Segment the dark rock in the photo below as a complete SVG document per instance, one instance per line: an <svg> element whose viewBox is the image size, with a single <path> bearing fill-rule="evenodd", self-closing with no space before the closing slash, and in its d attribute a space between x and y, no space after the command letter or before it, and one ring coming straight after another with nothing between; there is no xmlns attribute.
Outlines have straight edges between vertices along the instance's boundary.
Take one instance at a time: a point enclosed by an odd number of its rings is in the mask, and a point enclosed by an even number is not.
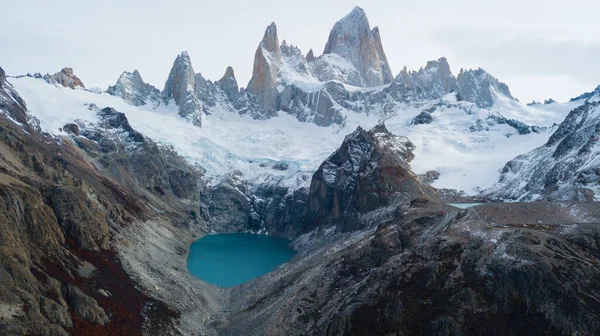
<svg viewBox="0 0 600 336"><path fill-rule="evenodd" d="M63 126L63 130L68 133L74 134L75 135L79 135L80 131L79 126L73 123L68 123Z"/></svg>
<svg viewBox="0 0 600 336"><path fill-rule="evenodd" d="M429 124L433 122L434 119L430 112L425 111L423 111L418 115L411 121L411 125Z"/></svg>
<svg viewBox="0 0 600 336"><path fill-rule="evenodd" d="M63 294L67 302L72 308L75 315L94 324L104 325L110 321L104 310L99 306L97 301L84 293L78 288L71 285L63 286Z"/></svg>
<svg viewBox="0 0 600 336"><path fill-rule="evenodd" d="M408 139L394 136L381 124L368 131L359 128L346 137L340 148L321 165L312 178L309 195L309 215L306 226L307 232L319 227L324 228L335 226L341 231L352 231L370 225L361 220L367 213L395 204L413 200L420 197L435 197L436 193L428 186L420 181L410 169L409 163L412 159L414 146Z"/></svg>

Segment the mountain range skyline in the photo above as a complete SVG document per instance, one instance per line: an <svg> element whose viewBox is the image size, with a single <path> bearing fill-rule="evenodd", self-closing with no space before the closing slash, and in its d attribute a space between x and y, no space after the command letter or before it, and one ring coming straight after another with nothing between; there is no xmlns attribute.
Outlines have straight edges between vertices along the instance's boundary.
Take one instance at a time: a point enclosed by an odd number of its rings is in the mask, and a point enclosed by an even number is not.
<svg viewBox="0 0 600 336"><path fill-rule="evenodd" d="M305 56L311 48L317 56L324 50L327 34L336 22L351 10L355 4L333 5L330 11L313 11L310 20L302 15L306 9L293 7L294 15L280 12L277 5L260 12L250 11L245 15L235 15L242 9L230 8L228 16L236 16L235 22L219 19L218 6L213 6L204 14L199 14L196 22L181 20L167 28L163 25L174 22L170 15L174 13L152 2L146 9L135 8L140 13L126 21L121 15L129 14L127 5L121 5L122 12L116 12L115 4L108 2L104 8L94 8L97 14L78 25L79 16L71 17L80 32L54 22L40 31L33 32L43 21L41 16L53 13L60 5L49 9L45 3L27 7L28 21L8 18L0 26L0 31L13 34L4 34L3 40L19 57L0 56L8 75L17 75L32 72L52 73L65 66L72 67L88 86L106 89L122 71L139 70L146 82L162 88L174 56L187 49L194 63L194 68L206 78L215 81L221 77L227 66L233 67L240 86L246 86L251 76L253 52L266 26L273 20L278 26L280 40L299 47ZM463 30L457 20L466 23L464 16L479 8L474 6L466 12L451 19L439 13L445 11L450 16L458 12L441 4L426 11L419 5L406 5L404 9L395 11L397 5L380 6L374 3L364 7L372 27L379 27L383 44L394 77L406 66L411 70L418 70L429 61L444 57L448 59L453 73L457 74L461 68L484 68L509 86L515 97L524 102L551 98L564 101L597 87L599 75L589 66L592 62L590 50L600 49L594 35L594 24L585 25L586 33L582 33L581 27L573 25L571 12L563 9L560 16L565 23L556 22L549 28L544 26L558 14L550 8L538 9L525 5L510 13L515 25L509 29L496 24L491 20L485 20L487 11L483 11L475 21L488 21L478 29ZM545 55L528 55L527 46L519 50L513 50L518 43L525 44L534 41ZM111 24L100 28L94 24L97 20L110 17ZM82 12L90 9L83 5L73 5L67 12ZM557 45L572 51L569 55L553 52ZM164 18L160 21L154 20L158 8L163 8ZM214 30L215 34L204 34L200 39L194 31ZM21 4L10 4L14 12L25 11ZM57 45L53 39L54 34L63 36L63 41ZM109 48L85 48L90 42L94 46L102 45ZM169 39L156 32L159 27L164 34L170 33ZM418 17L427 25L415 26ZM231 39L231 29L241 38ZM181 2L174 5L183 7L192 5ZM493 52L502 46L509 46L501 52ZM509 15L501 9L496 9L499 13ZM576 51L587 50L585 54ZM180 13L184 18L189 14Z"/></svg>

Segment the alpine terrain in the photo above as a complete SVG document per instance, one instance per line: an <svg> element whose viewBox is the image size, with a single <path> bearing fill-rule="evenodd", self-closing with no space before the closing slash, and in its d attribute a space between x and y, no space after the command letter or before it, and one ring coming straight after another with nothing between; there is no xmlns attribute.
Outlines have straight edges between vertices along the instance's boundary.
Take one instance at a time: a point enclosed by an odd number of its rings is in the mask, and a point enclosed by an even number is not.
<svg viewBox="0 0 600 336"><path fill-rule="evenodd" d="M0 67L0 335L600 335L600 87L569 101L522 104L502 81L481 68L453 71L445 56L425 63L421 69L391 72L397 61L386 58L382 37L390 38L370 23L364 10L357 7L333 25L322 53L316 49L305 52L279 36L275 22L257 40L250 81L242 88L230 66L219 80L206 79L198 70L210 64L194 64L185 50L176 56L162 88L145 82L139 70L127 69L106 90L86 87L71 67L46 76L38 73L9 76ZM191 242L214 233L255 233L287 238L297 255L266 275L234 287L222 288L195 278L186 267Z"/></svg>

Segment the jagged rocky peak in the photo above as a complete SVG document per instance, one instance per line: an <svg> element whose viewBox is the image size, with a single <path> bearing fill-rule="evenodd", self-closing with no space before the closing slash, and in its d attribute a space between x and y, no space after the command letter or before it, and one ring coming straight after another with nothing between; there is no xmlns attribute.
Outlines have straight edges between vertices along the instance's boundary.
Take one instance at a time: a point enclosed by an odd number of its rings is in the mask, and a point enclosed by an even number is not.
<svg viewBox="0 0 600 336"><path fill-rule="evenodd" d="M588 100L596 98L596 99L600 99L600 85L598 85L593 91L585 93L577 97L571 99L570 102L573 102L581 100Z"/></svg>
<svg viewBox="0 0 600 336"><path fill-rule="evenodd" d="M496 78L481 68L474 70L461 70L457 78L457 90L460 100L472 102L481 108L489 108L494 104L499 94L514 100L507 85L501 82Z"/></svg>
<svg viewBox="0 0 600 336"><path fill-rule="evenodd" d="M276 91L277 76L280 70L282 62L282 56L277 34L277 28L274 22L268 26L262 39L256 51L255 56L252 76L248 84L247 89L250 93L254 94L257 98L259 106L265 112L275 111L277 100L277 89Z"/></svg>
<svg viewBox="0 0 600 336"><path fill-rule="evenodd" d="M72 68L65 67L61 71L56 73L52 75L47 74L42 77L47 82L51 84L56 84L61 85L65 87L73 89L78 88L86 88L82 82L74 73Z"/></svg>
<svg viewBox="0 0 600 336"><path fill-rule="evenodd" d="M114 96L117 96L122 98L128 103L135 106L140 106L152 103L156 108L160 103L161 94L159 90L153 86L144 82L138 70L134 70L133 72L124 71L119 78L114 86L109 86L106 92Z"/></svg>
<svg viewBox="0 0 600 336"><path fill-rule="evenodd" d="M201 126L202 115L204 112L203 107L195 92L196 82L196 76L192 66L191 60L187 52L183 51L177 56L164 87L163 96L166 105L173 99L178 107L178 111L181 116L192 121L196 126Z"/></svg>
<svg viewBox="0 0 600 336"><path fill-rule="evenodd" d="M4 70L0 67L0 86L6 79L6 75Z"/></svg>
<svg viewBox="0 0 600 336"><path fill-rule="evenodd" d="M357 6L346 16L335 24L331 31L324 50L324 54L336 54L348 61L356 68L360 75L360 82L348 83L354 85L366 87L378 86L389 83L393 80L393 76L382 46L379 29L376 27L371 30L368 19L363 9Z"/></svg>
<svg viewBox="0 0 600 336"><path fill-rule="evenodd" d="M421 98L432 99L436 99L457 90L456 78L451 72L449 63L445 57L442 57L437 60L429 61L424 68L422 68L418 71L408 71L406 67L396 76L395 81L405 85L409 88L414 89L418 89L421 96Z"/></svg>
<svg viewBox="0 0 600 336"><path fill-rule="evenodd" d="M230 66L228 66L222 78L217 81L217 84L226 95L229 98L233 100L239 92L239 87L235 75L233 68Z"/></svg>
<svg viewBox="0 0 600 336"><path fill-rule="evenodd" d="M312 62L315 58L314 53L312 49L310 49L306 56L306 60L309 62Z"/></svg>
<svg viewBox="0 0 600 336"><path fill-rule="evenodd" d="M339 149L323 162L312 178L309 194L309 212L307 225L308 229L334 227L341 231L350 231L371 226L368 220L370 212L387 207L409 203L415 199L423 197L436 197L436 192L422 181L411 171L409 163L414 157L413 151L415 147L413 143L405 137L397 136L389 132L384 125L380 124L369 131L359 127L345 138Z"/></svg>

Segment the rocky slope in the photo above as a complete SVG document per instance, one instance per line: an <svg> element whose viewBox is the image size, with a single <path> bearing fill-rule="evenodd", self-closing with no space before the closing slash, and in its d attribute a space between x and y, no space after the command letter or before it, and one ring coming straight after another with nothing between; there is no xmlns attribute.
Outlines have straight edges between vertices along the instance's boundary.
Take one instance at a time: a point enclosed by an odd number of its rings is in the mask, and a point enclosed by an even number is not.
<svg viewBox="0 0 600 336"><path fill-rule="evenodd" d="M598 145L600 126L600 103L596 101L594 94L587 97L584 105L572 110L566 118L548 140L546 144L528 153L519 156L507 163L503 169L499 181L485 193L491 196L498 198L527 201L544 199L551 200L564 200L583 201L597 199L600 191L599 179L600 175L599 164L597 154L600 150Z"/></svg>
<svg viewBox="0 0 600 336"><path fill-rule="evenodd" d="M355 231L359 229L367 229L379 223L385 215L381 210L395 203L409 203L418 197L437 197L436 192L418 178L410 169L409 163L413 158L414 145L406 138L393 136L386 128L383 123L369 131L359 128L347 136L340 148L327 159L313 175L308 196L308 217L306 223L306 232L333 227L342 232Z"/></svg>
<svg viewBox="0 0 600 336"><path fill-rule="evenodd" d="M405 334L482 334L492 330L498 335L521 334L594 334L600 331L598 272L600 259L597 203L563 204L550 202L525 204L489 204L463 211L441 204L442 196L410 170L413 145L407 138L393 136L383 125L351 133L310 179L303 174L294 175L307 186L296 190L283 178L253 186L236 173L216 185L205 186L201 173L169 148L155 143L132 127L126 115L108 107L86 106L96 116L94 122L79 120L62 126L61 136L40 133L24 102L0 74L3 84L0 93L1 125L0 190L3 194L0 277L0 330L5 334L40 333L54 335L79 334L198 334L207 335L352 334L377 335L401 332ZM260 229L291 238L299 253L294 260L274 272L239 287L223 290L194 279L184 268L188 244L206 231L237 232ZM280 161L272 169L290 169Z"/></svg>
<svg viewBox="0 0 600 336"><path fill-rule="evenodd" d="M450 207L427 195L422 184L412 176L405 159L396 157L396 163L378 170L380 159L398 151L408 155L407 147L378 146L377 134L389 138L381 126L371 131L357 130L313 177L310 189L308 218L314 219L324 215L318 229L297 238L293 243L300 251L295 259L273 273L228 291L225 296L232 313L217 329L221 334L276 335L280 334L341 335L435 334L547 335L594 334L600 330L600 288L593 279L600 274L598 239L600 229L597 203L579 204L554 203L488 204L466 210ZM402 172L391 176L404 177L363 194L366 198L350 202L355 186L381 186L393 171ZM334 163L348 153L368 152L369 145L378 148L373 156L355 155L356 160L346 157L340 167ZM367 219L375 225L362 226L334 219L339 217ZM363 162L373 170L359 172L352 169L355 162ZM337 231L331 224L344 226ZM327 172L332 167L334 179ZM375 210L365 216L370 207ZM331 191L336 184L341 188Z"/></svg>
<svg viewBox="0 0 600 336"><path fill-rule="evenodd" d="M24 102L4 78L4 72L0 70L0 192L3 205L0 214L1 231L0 238L0 330L1 334L86 335L139 335L144 330L155 330L158 334L174 332L176 327L173 321L180 313L148 295L125 269L117 250L118 244L123 244L121 231L142 225L157 227L151 222L162 218L165 227L182 226L197 227L202 219L198 216L190 216L191 210L198 208L198 175L175 155L169 156L130 127L122 115L110 109L97 110L102 122L95 126L70 124L64 127L69 137L56 137L39 131Z"/></svg>

